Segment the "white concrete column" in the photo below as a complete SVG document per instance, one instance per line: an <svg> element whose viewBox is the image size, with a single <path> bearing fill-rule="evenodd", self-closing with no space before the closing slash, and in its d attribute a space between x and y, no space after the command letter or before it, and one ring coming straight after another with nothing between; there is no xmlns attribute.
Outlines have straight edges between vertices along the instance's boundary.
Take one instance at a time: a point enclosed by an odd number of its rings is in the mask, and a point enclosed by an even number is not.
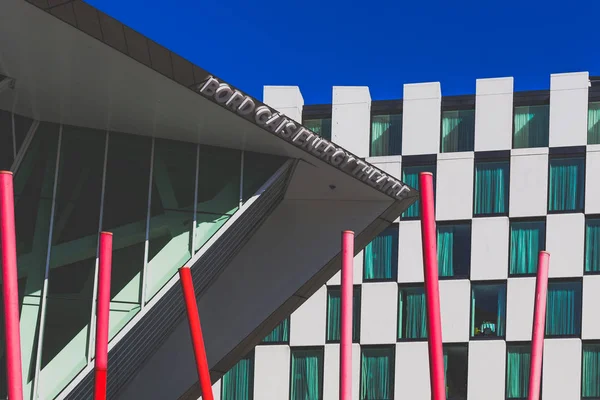
<svg viewBox="0 0 600 400"><path fill-rule="evenodd" d="M304 104L304 100L299 88L296 86L264 86L263 93L263 102L279 111L283 112L286 116L301 124L302 121L302 112Z"/></svg>
<svg viewBox="0 0 600 400"><path fill-rule="evenodd" d="M588 72L573 73L552 74L550 88L550 114L549 143L550 147L577 146L587 145L587 123L588 101L589 76Z"/></svg>
<svg viewBox="0 0 600 400"><path fill-rule="evenodd" d="M433 82L431 83L405 84L404 86L402 150L403 155L434 154L439 153L440 146L441 124L441 87L439 82Z"/></svg>
<svg viewBox="0 0 600 400"><path fill-rule="evenodd" d="M371 121L371 97L368 87L355 87L333 86L333 93L332 116L332 141L338 144L349 151L362 158L369 156L370 131Z"/></svg>

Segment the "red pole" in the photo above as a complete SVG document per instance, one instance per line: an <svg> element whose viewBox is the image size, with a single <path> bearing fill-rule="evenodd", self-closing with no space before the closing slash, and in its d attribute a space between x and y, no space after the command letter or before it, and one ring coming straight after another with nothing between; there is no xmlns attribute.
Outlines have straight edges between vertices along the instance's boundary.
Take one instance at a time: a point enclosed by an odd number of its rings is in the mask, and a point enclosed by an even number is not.
<svg viewBox="0 0 600 400"><path fill-rule="evenodd" d="M2 267L4 311L5 321L6 353L8 397L11 400L23 400L21 359L19 306L17 262L14 205L13 174L8 171L0 171L0 240L2 252Z"/></svg>
<svg viewBox="0 0 600 400"><path fill-rule="evenodd" d="M341 280L341 319L340 342L340 400L352 400L352 330L353 308L353 269L354 247L354 232L350 231L342 231L342 257Z"/></svg>
<svg viewBox="0 0 600 400"><path fill-rule="evenodd" d="M212 391L212 387L210 375L199 316L196 297L191 274L189 267L181 267L179 271L183 294L187 312L189 325L193 348L201 390L203 400L214 400Z"/></svg>
<svg viewBox="0 0 600 400"><path fill-rule="evenodd" d="M548 280L550 253L543 251L539 252L536 283L536 292L533 324L532 331L532 339L531 362L530 367L528 400L539 400L541 380L541 376L543 352L545 326Z"/></svg>
<svg viewBox="0 0 600 400"><path fill-rule="evenodd" d="M438 267L436 237L436 230L433 189L433 174L424 171L419 177L421 220L422 242L425 290L427 315L428 338L431 394L433 400L445 400L445 385L441 322L438 275Z"/></svg>
<svg viewBox="0 0 600 400"><path fill-rule="evenodd" d="M112 247L113 235L109 232L100 232L99 257L99 265L96 332L95 351L95 400L105 400L107 391L107 375L108 353L109 320L110 306L110 292L111 278L112 256Z"/></svg>

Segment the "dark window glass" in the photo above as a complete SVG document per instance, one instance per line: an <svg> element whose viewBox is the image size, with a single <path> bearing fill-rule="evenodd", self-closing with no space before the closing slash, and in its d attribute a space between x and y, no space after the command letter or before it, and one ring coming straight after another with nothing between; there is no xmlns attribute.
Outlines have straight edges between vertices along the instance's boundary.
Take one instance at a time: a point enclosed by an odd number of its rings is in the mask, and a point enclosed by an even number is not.
<svg viewBox="0 0 600 400"><path fill-rule="evenodd" d="M332 118L319 118L317 119L305 119L303 123L305 127L327 140L331 140L332 126Z"/></svg>
<svg viewBox="0 0 600 400"><path fill-rule="evenodd" d="M494 284L472 283L471 310L471 337L484 338L495 338L504 337L505 333L506 317L506 284Z"/></svg>
<svg viewBox="0 0 600 400"><path fill-rule="evenodd" d="M429 165L417 166L407 166L403 168L403 182L409 186L413 187L414 189L419 190L419 174L422 172L431 172L433 175L433 179L434 193L436 184L435 180L436 178L436 166L433 164ZM420 213L420 206L419 199L410 206L407 209L402 215L402 219L415 218L419 217Z"/></svg>
<svg viewBox="0 0 600 400"><path fill-rule="evenodd" d="M370 347L362 347L361 365L360 400L392 400L394 397L395 362L394 355L394 347Z"/></svg>
<svg viewBox="0 0 600 400"><path fill-rule="evenodd" d="M475 186L474 215L493 215L504 214L508 212L509 167L509 161L501 161L497 162L477 162L475 166Z"/></svg>
<svg viewBox="0 0 600 400"><path fill-rule="evenodd" d="M600 399L600 344L596 343L583 343L583 359L582 382L582 399Z"/></svg>
<svg viewBox="0 0 600 400"><path fill-rule="evenodd" d="M371 133L370 156L382 156L401 155L402 133L402 114L393 114L389 115L376 115L372 116L371 125Z"/></svg>
<svg viewBox="0 0 600 400"><path fill-rule="evenodd" d="M221 400L253 400L254 378L254 353L252 352L242 359L223 376L221 383Z"/></svg>
<svg viewBox="0 0 600 400"><path fill-rule="evenodd" d="M446 384L446 394L447 400L467 400L468 358L468 344L445 344L443 349L444 355L444 365Z"/></svg>
<svg viewBox="0 0 600 400"><path fill-rule="evenodd" d="M531 344L523 345L507 344L506 388L506 399L527 399L529 386L529 378L531 358Z"/></svg>
<svg viewBox="0 0 600 400"><path fill-rule="evenodd" d="M286 160L284 157L245 151L244 154L244 165L243 188L243 202L247 201L250 197L254 195L261 186L266 183L269 178L281 167Z"/></svg>
<svg viewBox="0 0 600 400"><path fill-rule="evenodd" d="M548 147L549 139L549 105L538 105L536 106L520 106L514 108L514 121L513 148L521 148Z"/></svg>
<svg viewBox="0 0 600 400"><path fill-rule="evenodd" d="M423 340L427 338L427 328L426 305L424 287L407 287L405 288L400 288L399 292L398 323L399 321L398 334L399 339L417 340L421 339Z"/></svg>
<svg viewBox="0 0 600 400"><path fill-rule="evenodd" d="M289 318L286 318L279 324L263 339L262 343L269 344L289 343Z"/></svg>
<svg viewBox="0 0 600 400"><path fill-rule="evenodd" d="M537 264L539 252L545 248L545 238L546 230L544 221L511 221L510 226L510 269L509 271L511 275L522 275L535 274L537 271Z"/></svg>
<svg viewBox="0 0 600 400"><path fill-rule="evenodd" d="M341 291L340 287L329 287L327 295L327 340L331 342L340 342L341 307ZM355 286L353 292L353 317L352 338L353 342L358 342L360 333L360 312L361 308L360 295L360 286Z"/></svg>
<svg viewBox="0 0 600 400"><path fill-rule="evenodd" d="M474 147L475 115L475 110L456 110L454 111L446 111L442 112L442 126L441 149L441 153L452 152L473 151Z"/></svg>
<svg viewBox="0 0 600 400"><path fill-rule="evenodd" d="M585 247L585 272L600 272L600 218L596 217L597 218L586 218Z"/></svg>
<svg viewBox="0 0 600 400"><path fill-rule="evenodd" d="M14 160L13 136L12 131L12 117L10 112L2 110L0 110L0 170L10 170L12 164Z"/></svg>
<svg viewBox="0 0 600 400"><path fill-rule="evenodd" d="M468 278L470 270L471 250L471 225L467 223L458 223L454 224L438 224L437 229L437 244L439 277Z"/></svg>

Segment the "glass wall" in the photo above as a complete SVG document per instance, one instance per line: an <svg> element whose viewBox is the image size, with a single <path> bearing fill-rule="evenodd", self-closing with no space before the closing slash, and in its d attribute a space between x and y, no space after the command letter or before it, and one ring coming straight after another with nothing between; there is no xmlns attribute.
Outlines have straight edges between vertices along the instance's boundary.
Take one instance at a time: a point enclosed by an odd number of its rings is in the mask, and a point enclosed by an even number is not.
<svg viewBox="0 0 600 400"><path fill-rule="evenodd" d="M469 277L470 270L471 250L471 227L470 223L446 223L442 224L437 224L437 244L439 277L446 278L464 279Z"/></svg>
<svg viewBox="0 0 600 400"><path fill-rule="evenodd" d="M399 225L393 224L376 237L365 247L364 254L364 281L387 281L389 280L396 281L398 264L398 245Z"/></svg>
<svg viewBox="0 0 600 400"><path fill-rule="evenodd" d="M531 356L531 344L513 344L507 343L506 386L506 399L527 399L528 393Z"/></svg>
<svg viewBox="0 0 600 400"><path fill-rule="evenodd" d="M436 164L428 164L426 165L420 165L404 166L403 169L402 176L403 182L417 190L419 190L419 174L422 172L429 172L433 174L434 197L435 197L436 175ZM420 201L418 200L411 205L410 205L402 215L402 219L417 219L420 215Z"/></svg>
<svg viewBox="0 0 600 400"><path fill-rule="evenodd" d="M289 341L289 323L290 319L288 317L278 324L262 341L262 343L267 344L287 344Z"/></svg>
<svg viewBox="0 0 600 400"><path fill-rule="evenodd" d="M474 213L475 216L481 216L502 215L508 212L509 173L509 161L487 161L485 162L475 162Z"/></svg>
<svg viewBox="0 0 600 400"><path fill-rule="evenodd" d="M443 346L445 379L446 383L446 396L448 400L467 400L468 368L468 344L444 344Z"/></svg>
<svg viewBox="0 0 600 400"><path fill-rule="evenodd" d="M475 111L476 110L455 110L453 111L442 111L442 118L441 147L441 153L452 152L474 151Z"/></svg>
<svg viewBox="0 0 600 400"><path fill-rule="evenodd" d="M426 304L424 288L422 285L417 287L400 287L399 292L398 319L398 340L423 340L427 339L427 327Z"/></svg>
<svg viewBox="0 0 600 400"><path fill-rule="evenodd" d="M254 353L252 352L243 358L222 377L221 384L221 400L253 400L254 384Z"/></svg>
<svg viewBox="0 0 600 400"><path fill-rule="evenodd" d="M585 164L585 159L580 155L575 157L550 157L549 164L550 171L549 175L548 212L575 212L583 210L584 202Z"/></svg>
<svg viewBox="0 0 600 400"><path fill-rule="evenodd" d="M600 272L600 217L586 217L585 244L585 273L596 273Z"/></svg>
<svg viewBox="0 0 600 400"><path fill-rule="evenodd" d="M394 346L362 346L361 362L360 371L361 369L360 390L360 400L392 400L394 396L395 365Z"/></svg>
<svg viewBox="0 0 600 400"><path fill-rule="evenodd" d="M548 147L549 139L549 105L539 105L535 106L520 106L514 108L514 121L513 148Z"/></svg>
<svg viewBox="0 0 600 400"><path fill-rule="evenodd" d="M32 127L33 120L4 110L0 110L0 170L10 170L12 165L20 150L27 134Z"/></svg>
<svg viewBox="0 0 600 400"><path fill-rule="evenodd" d="M402 114L389 114L387 115L376 115L372 116L371 127L370 156L382 156L401 155L402 137Z"/></svg>
<svg viewBox="0 0 600 400"><path fill-rule="evenodd" d="M550 280L548 286L546 317L546 337L579 337L581 332L582 306L582 281L570 281Z"/></svg>
<svg viewBox="0 0 600 400"><path fill-rule="evenodd" d="M583 348L582 389L581 392L583 399L596 399L600 398L600 343L585 343L584 341Z"/></svg>
<svg viewBox="0 0 600 400"><path fill-rule="evenodd" d="M588 118L587 141L588 144L600 144L600 102L590 102L588 106Z"/></svg>
<svg viewBox="0 0 600 400"><path fill-rule="evenodd" d="M291 348L291 359L290 400L305 400L310 399L321 400L323 397L323 372L324 352L323 348Z"/></svg>
<svg viewBox="0 0 600 400"><path fill-rule="evenodd" d="M509 274L514 276L523 275L533 275L537 273L537 264L539 252L545 249L545 236L546 232L545 225L545 221L517 221L510 221L510 261Z"/></svg>
<svg viewBox="0 0 600 400"><path fill-rule="evenodd" d="M328 343L329 342L335 343L340 341L341 306L341 291L340 287L328 287L327 298L327 326L326 330L327 334L326 338ZM361 299L361 291L359 285L353 287L353 293L352 342L358 342L360 337Z"/></svg>

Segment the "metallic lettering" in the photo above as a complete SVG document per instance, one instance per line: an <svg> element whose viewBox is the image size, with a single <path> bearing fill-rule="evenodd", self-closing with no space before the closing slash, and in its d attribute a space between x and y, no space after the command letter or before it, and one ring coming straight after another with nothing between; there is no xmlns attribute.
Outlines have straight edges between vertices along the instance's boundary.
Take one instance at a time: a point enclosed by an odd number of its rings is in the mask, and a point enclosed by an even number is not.
<svg viewBox="0 0 600 400"><path fill-rule="evenodd" d="M234 110L238 108L244 99L245 97L242 93L236 90L232 93L234 94L229 98L225 104L226 106L227 107Z"/></svg>
<svg viewBox="0 0 600 400"><path fill-rule="evenodd" d="M338 166L345 160L346 154L343 150L337 149L331 158L331 164L335 166Z"/></svg>
<svg viewBox="0 0 600 400"><path fill-rule="evenodd" d="M201 93L208 96L213 96L218 88L219 88L219 84L218 80L211 76L204 83L201 87L200 89L200 93Z"/></svg>
<svg viewBox="0 0 600 400"><path fill-rule="evenodd" d="M256 123L260 125L265 125L268 120L271 116L271 112L269 108L266 106L262 106L256 109L255 118Z"/></svg>
<svg viewBox="0 0 600 400"><path fill-rule="evenodd" d="M243 115L247 115L251 113L255 108L255 104L253 100L248 97L246 97L237 110L238 114Z"/></svg>
<svg viewBox="0 0 600 400"><path fill-rule="evenodd" d="M225 103L232 96L233 92L231 88L227 85L222 83L218 89L217 89L215 94L214 96L215 100L219 103Z"/></svg>

